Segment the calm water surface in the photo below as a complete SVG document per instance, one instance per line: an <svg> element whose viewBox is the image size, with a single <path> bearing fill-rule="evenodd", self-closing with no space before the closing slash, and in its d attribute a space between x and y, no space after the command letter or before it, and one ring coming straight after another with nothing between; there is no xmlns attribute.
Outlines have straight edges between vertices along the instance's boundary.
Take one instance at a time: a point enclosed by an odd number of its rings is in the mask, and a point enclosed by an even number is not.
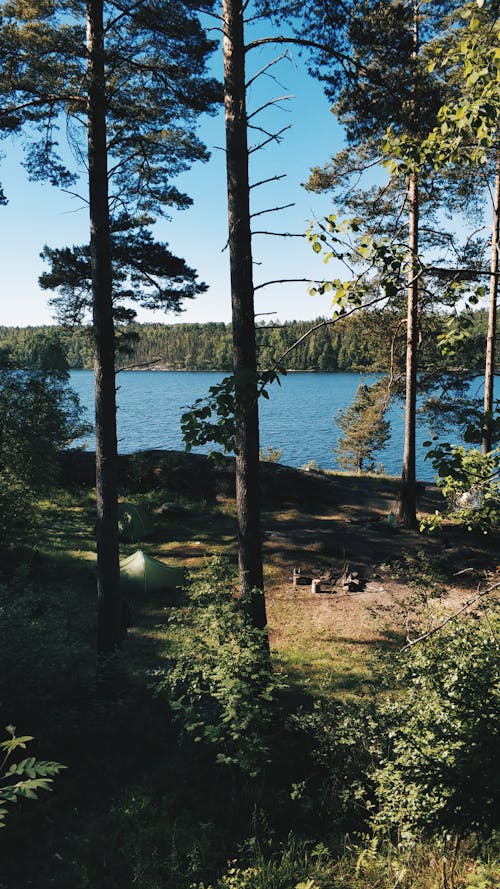
<svg viewBox="0 0 500 889"><path fill-rule="evenodd" d="M282 385L273 384L269 389L270 398L260 400L261 446L282 449L281 464L299 467L313 459L323 469L338 468L332 449L336 446L338 434L333 418L340 408L345 409L352 401L360 381L371 383L376 376L350 373L291 373L282 379ZM150 449L184 449L179 423L181 415L196 399L206 395L210 387L222 379L224 374L218 372L124 371L117 374L118 424L119 452L126 453ZM387 447L376 455L387 474L398 475L401 469L404 427L402 405L396 404L391 407L388 417L391 423L392 435ZM93 375L91 371L76 370L71 372L71 384L88 411L88 419L93 420ZM424 459L422 444L430 435L429 428L421 424L417 434L417 475L423 480L433 479L432 467ZM94 450L94 439L89 437L87 445ZM208 446L197 451L206 452L212 449Z"/></svg>

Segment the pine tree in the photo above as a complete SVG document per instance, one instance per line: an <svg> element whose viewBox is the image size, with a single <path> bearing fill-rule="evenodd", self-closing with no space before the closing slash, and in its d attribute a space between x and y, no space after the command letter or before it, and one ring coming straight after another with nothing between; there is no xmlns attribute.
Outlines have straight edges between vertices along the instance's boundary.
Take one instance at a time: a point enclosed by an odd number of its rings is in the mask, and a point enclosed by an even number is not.
<svg viewBox="0 0 500 889"><path fill-rule="evenodd" d="M194 13L181 3L172 8L156 0L124 4L91 0L86 3L58 0L49 6L42 0L14 0L1 4L0 53L2 61L0 131L22 134L27 150L26 165L33 179L46 179L59 186L74 188L80 175L87 179L90 222L90 274L92 297L96 415L97 581L98 589L98 651L104 655L119 645L122 637L117 528L117 455L115 377L115 337L113 307L112 218L117 209L130 220L146 215L149 221L170 205L186 206L190 200L170 185L169 178L187 168L193 160L206 158L206 151L194 135L193 125L199 112L207 109L217 96L216 84L204 78L207 55L211 48ZM74 165L58 152L58 132L65 123Z"/></svg>
<svg viewBox="0 0 500 889"><path fill-rule="evenodd" d="M339 65L329 67L327 53L317 53L317 74L325 81L327 94L335 103L334 109L345 127L348 146L326 168L314 170L308 186L318 191L330 189L342 191L348 206L363 220L369 214L368 227L391 237L397 232L399 238L406 218L406 308L405 435L401 482L400 521L407 526L416 526L415 429L420 307L422 290L420 253L425 235L421 227L422 185L415 167L410 162L404 171L397 169L389 188L375 186L367 192L355 187L351 190L353 179L358 179L363 171L380 162L382 153L381 139L390 125L393 135L406 134L418 145L434 126L442 97L442 83L428 72L421 48L435 33L444 15L458 3L439 2L423 6L416 0L397 0L388 4L379 0L361 0L347 5L343 39L350 48L357 76L339 70ZM304 11L314 33L326 43L331 28L329 3ZM435 182L429 183L428 193L436 207ZM433 242L438 227L434 227L428 241ZM333 31L332 41L339 39Z"/></svg>
<svg viewBox="0 0 500 889"><path fill-rule="evenodd" d="M388 404L387 390L381 384L377 383L372 386L360 384L357 389L353 403L345 411L340 410L335 417L335 423L342 431L343 435L339 437L335 453L340 467L347 469L354 469L360 474L364 471L371 471L375 468L374 452L383 449L386 444L390 434L390 426L385 416Z"/></svg>

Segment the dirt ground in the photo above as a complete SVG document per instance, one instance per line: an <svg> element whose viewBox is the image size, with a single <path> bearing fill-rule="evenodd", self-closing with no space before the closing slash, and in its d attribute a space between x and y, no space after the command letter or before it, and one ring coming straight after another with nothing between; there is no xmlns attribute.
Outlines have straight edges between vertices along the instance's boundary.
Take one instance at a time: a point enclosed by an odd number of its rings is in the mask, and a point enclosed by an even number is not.
<svg viewBox="0 0 500 889"><path fill-rule="evenodd" d="M499 536L466 532L448 522L435 535L425 535L403 529L392 523L392 512L396 507L398 481L393 479L336 475L311 479L313 488L322 483L322 496L265 513L264 557L267 568L266 597L272 644L275 649L289 646L300 625L308 624L312 638L360 643L410 636L444 619L476 596L479 590L500 579L500 557ZM434 485L421 487L418 506L420 516L444 509L442 496ZM304 578L319 578L330 575L331 587L325 584L323 592L311 592L311 584L293 586L293 568L299 568ZM348 588L341 583L347 572L357 574L358 587Z"/></svg>

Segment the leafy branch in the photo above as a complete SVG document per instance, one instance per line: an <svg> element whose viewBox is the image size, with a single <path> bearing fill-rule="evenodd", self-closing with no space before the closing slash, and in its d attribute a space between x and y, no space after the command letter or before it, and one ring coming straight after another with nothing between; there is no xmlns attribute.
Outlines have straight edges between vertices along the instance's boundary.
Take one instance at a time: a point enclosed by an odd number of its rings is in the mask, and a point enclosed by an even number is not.
<svg viewBox="0 0 500 889"><path fill-rule="evenodd" d="M0 765L0 828L5 826L5 818L8 811L4 804L12 804L23 798L28 799L37 799L39 790L50 791L54 775L58 774L65 766L55 762L38 760L34 757L30 757L9 765L8 763L15 751L26 749L28 743L33 740L33 736L16 736L14 725L7 725L6 730L10 736L7 740L0 742L0 749L4 755Z"/></svg>

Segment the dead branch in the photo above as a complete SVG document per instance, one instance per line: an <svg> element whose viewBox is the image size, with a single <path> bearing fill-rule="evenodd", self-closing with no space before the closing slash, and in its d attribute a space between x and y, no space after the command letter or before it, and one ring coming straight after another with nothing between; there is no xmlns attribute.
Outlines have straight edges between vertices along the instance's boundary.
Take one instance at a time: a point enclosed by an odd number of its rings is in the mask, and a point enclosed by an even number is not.
<svg viewBox="0 0 500 889"><path fill-rule="evenodd" d="M294 94L286 94L288 95L283 95L270 100L262 105L254 111L251 114L247 115L247 122L262 111L269 107L279 103L279 102L295 98Z"/></svg>
<svg viewBox="0 0 500 889"><path fill-rule="evenodd" d="M409 642L403 647L402 652L406 651L421 642L433 635L440 630L446 625L457 618L467 609L475 604L494 590L500 587L500 581L499 581L477 595L472 599L468 600L460 609L449 616L439 624L428 632Z"/></svg>
<svg viewBox="0 0 500 889"><path fill-rule="evenodd" d="M252 235L267 235L279 237L287 237L304 238L306 237L305 233L276 232L261 230L263 231L256 231L252 232Z"/></svg>
<svg viewBox="0 0 500 889"><path fill-rule="evenodd" d="M250 87L252 83L256 81L257 79L268 71L268 69L272 67L280 61L286 59L291 60L290 54L286 50L282 55L278 56L271 61L265 65L254 75L249 79L245 85L246 90Z"/></svg>
<svg viewBox="0 0 500 889"><path fill-rule="evenodd" d="M361 64L359 61L355 62L349 55L338 50L334 50L331 46L296 36L294 37L277 36L273 37L260 38L253 41L245 46L245 52L249 52L252 49L271 44L289 44L318 50L320 52L330 56L338 62L347 70L355 70L363 74L370 82L381 86L385 86L383 79L376 71Z"/></svg>
<svg viewBox="0 0 500 889"><path fill-rule="evenodd" d="M152 366L159 363L163 360L161 357L156 357L158 358L151 359L147 361L121 367L116 370L116 374L122 371L132 370L136 369L141 368Z"/></svg>
<svg viewBox="0 0 500 889"><path fill-rule="evenodd" d="M288 124L280 130L273 134L267 139L255 146L251 147L248 151L248 155L250 155L256 151L260 150L268 144L273 141L280 142L280 136L287 130L291 128L291 124Z"/></svg>
<svg viewBox="0 0 500 889"><path fill-rule="evenodd" d="M287 174L280 174L269 178L262 180L256 182L250 185L250 189L256 188L262 185L267 184L274 181L278 181L282 179L287 177Z"/></svg>
<svg viewBox="0 0 500 889"><path fill-rule="evenodd" d="M324 282L321 280L312 280L309 278L294 278L292 279L277 279L264 282L255 286L254 287L254 292L265 287L277 284L288 283L308 283L321 284Z"/></svg>
<svg viewBox="0 0 500 889"><path fill-rule="evenodd" d="M489 269L461 268L450 268L430 266L426 269L426 273L437 278L463 280L474 280L478 277L483 276L491 277L492 273ZM496 277L500 277L500 272L493 273Z"/></svg>
<svg viewBox="0 0 500 889"><path fill-rule="evenodd" d="M338 322L360 310L370 307L385 300L385 295L376 298L360 306L354 307L350 310L338 315L331 319L324 319L320 322L312 327L302 335L286 350L274 364L275 368L281 365L284 359L299 345L312 334L323 327L330 326Z"/></svg>
<svg viewBox="0 0 500 889"><path fill-rule="evenodd" d="M263 210L250 214L250 218L254 218L265 214L280 211L295 206L294 202L285 205L273 207L273 208Z"/></svg>

